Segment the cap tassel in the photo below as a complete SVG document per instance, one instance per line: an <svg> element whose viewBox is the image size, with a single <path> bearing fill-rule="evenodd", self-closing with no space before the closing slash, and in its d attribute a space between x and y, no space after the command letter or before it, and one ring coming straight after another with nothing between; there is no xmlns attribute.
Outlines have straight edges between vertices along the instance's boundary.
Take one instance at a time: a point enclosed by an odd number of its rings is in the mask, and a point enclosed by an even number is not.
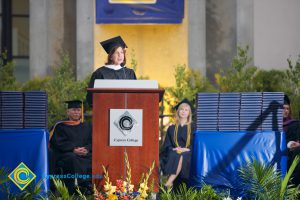
<svg viewBox="0 0 300 200"><path fill-rule="evenodd" d="M84 120L84 110L83 101L81 104L81 121L83 124Z"/></svg>

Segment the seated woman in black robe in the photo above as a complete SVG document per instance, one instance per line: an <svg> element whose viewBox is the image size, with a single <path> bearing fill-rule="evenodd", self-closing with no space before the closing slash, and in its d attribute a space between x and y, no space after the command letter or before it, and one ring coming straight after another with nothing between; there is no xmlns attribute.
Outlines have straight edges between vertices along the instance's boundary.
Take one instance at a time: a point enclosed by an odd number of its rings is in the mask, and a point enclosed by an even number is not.
<svg viewBox="0 0 300 200"><path fill-rule="evenodd" d="M185 99L179 103L176 107L176 124L172 125L168 128L165 140L163 146L163 151L162 155L165 155L160 159L164 161L161 165L163 173L168 176L168 178L165 184L166 187L172 187L175 180L179 175L181 179L185 180L189 180L190 169L191 155L191 151L193 138L192 123L191 125L192 119L192 108L191 103Z"/></svg>
<svg viewBox="0 0 300 200"><path fill-rule="evenodd" d="M95 79L137 79L135 73L132 69L130 69L125 66L126 62L126 52L125 48L127 48L127 46L124 42L120 36L119 36L107 40L102 42L101 43L102 46L107 53L108 54L107 61L104 66L101 67L96 70L92 75L89 83L88 88L93 88L94 86ZM88 92L86 98L87 102L91 107L92 105L92 93Z"/></svg>

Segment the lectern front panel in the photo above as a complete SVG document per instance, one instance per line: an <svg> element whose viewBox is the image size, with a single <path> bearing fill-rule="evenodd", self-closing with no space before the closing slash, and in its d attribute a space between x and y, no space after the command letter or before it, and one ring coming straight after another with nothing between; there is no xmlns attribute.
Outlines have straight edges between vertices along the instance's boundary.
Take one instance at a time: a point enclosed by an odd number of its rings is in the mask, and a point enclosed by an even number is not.
<svg viewBox="0 0 300 200"><path fill-rule="evenodd" d="M159 160L159 93L145 93L141 92L127 93L101 93L94 92L93 97L93 160L92 167L93 175L103 174L102 165L108 169L110 179L114 185L116 180L126 176L126 169L124 155L125 150L128 155L132 173L132 182L137 190L142 173L147 173L154 160L155 162L155 168L152 175L149 179L149 185L153 178L155 182L154 192L158 192L158 182L159 176L158 172ZM142 109L143 117L143 124L142 129L143 139L142 146L129 146L125 147L121 146L109 146L109 129L110 109ZM100 181L97 179L93 179L94 183L99 186L104 184L104 181Z"/></svg>

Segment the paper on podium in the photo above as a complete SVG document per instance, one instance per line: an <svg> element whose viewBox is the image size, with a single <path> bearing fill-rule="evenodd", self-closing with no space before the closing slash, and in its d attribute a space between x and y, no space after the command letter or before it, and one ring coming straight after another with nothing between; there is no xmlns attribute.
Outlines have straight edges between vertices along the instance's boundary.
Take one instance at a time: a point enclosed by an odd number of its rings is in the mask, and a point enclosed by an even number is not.
<svg viewBox="0 0 300 200"><path fill-rule="evenodd" d="M94 83L94 88L103 88L101 89L108 88L122 88L139 89L158 89L158 84L156 80L125 80L107 79L96 79Z"/></svg>

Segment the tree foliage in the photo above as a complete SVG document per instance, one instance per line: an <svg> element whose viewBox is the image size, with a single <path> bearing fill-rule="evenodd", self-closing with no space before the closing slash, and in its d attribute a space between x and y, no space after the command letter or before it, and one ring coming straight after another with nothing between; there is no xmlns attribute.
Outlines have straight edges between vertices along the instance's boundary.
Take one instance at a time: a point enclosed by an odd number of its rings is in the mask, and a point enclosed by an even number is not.
<svg viewBox="0 0 300 200"><path fill-rule="evenodd" d="M65 112L66 108L64 103L65 101L75 99L84 100L86 95L86 91L87 83L90 77L88 77L82 81L76 80L70 64L70 60L68 56L64 54L62 65L53 68L54 73L53 78L50 79L46 87L43 87L48 94L48 98L49 120L49 124L52 125L57 121L62 119L66 117Z"/></svg>
<svg viewBox="0 0 300 200"><path fill-rule="evenodd" d="M9 62L4 64L3 61L6 60L6 53L2 53L0 63L0 91L3 90L8 90L6 91L12 90L10 91L16 90L20 90L20 87L16 80L15 75L14 77L15 63L13 62Z"/></svg>
<svg viewBox="0 0 300 200"><path fill-rule="evenodd" d="M196 94L200 92L207 92L216 91L206 78L202 76L201 72L194 70L190 68L185 65L179 65L175 67L175 86L167 88L166 87L165 99L166 103L172 108L180 101L185 98L189 100L194 103L196 99Z"/></svg>
<svg viewBox="0 0 300 200"><path fill-rule="evenodd" d="M224 71L221 70L220 73L216 73L215 76L217 86L221 93L222 92L245 92L256 91L254 84L254 79L258 70L258 68L254 66L249 66L251 59L248 55L248 47L244 48L238 47L238 50L237 55L233 58L231 67L228 70Z"/></svg>

